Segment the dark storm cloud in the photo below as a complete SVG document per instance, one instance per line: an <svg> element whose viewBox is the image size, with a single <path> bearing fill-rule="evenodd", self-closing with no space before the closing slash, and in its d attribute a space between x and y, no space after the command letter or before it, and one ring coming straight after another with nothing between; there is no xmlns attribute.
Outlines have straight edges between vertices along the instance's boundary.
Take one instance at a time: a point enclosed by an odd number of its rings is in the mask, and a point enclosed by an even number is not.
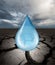
<svg viewBox="0 0 55 65"><path fill-rule="evenodd" d="M9 20L13 18L10 13L6 10L6 2L2 0L0 0L0 19L9 19Z"/></svg>

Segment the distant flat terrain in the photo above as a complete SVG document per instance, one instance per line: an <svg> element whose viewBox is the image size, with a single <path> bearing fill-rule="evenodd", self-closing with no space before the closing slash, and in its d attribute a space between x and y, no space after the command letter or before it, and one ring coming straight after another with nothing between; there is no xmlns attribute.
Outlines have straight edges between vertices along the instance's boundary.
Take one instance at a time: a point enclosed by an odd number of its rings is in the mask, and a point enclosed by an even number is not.
<svg viewBox="0 0 55 65"><path fill-rule="evenodd" d="M5 35L10 36L8 35L12 36L15 35L18 30L19 29L0 29L0 36L4 36ZM54 34L55 36L55 29L35 29L37 30L39 34L47 35L51 35Z"/></svg>

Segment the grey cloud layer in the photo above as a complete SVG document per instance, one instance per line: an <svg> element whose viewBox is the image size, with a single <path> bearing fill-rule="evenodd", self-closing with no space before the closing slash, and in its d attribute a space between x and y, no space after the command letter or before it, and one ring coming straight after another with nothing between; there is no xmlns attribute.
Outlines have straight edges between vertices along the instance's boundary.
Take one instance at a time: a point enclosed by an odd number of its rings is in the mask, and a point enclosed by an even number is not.
<svg viewBox="0 0 55 65"><path fill-rule="evenodd" d="M27 15L28 14L31 18L32 19L33 23L36 27L40 27L40 28L42 27L42 28L47 28L48 27L49 28L50 27L50 28L55 28L55 24L54 23L55 23L55 0L4 0L9 5L10 8L9 9L10 9L10 12L12 14L13 12L14 16L16 18L16 22L21 22L16 24L16 25L18 25L22 23L20 20L22 19L24 13L24 15ZM19 15L19 12L21 12L22 13L22 15ZM20 19L19 21L17 19L18 16ZM15 13L15 14L14 13ZM18 15L19 15L19 16ZM20 17L19 17L20 16ZM11 21L12 22L12 21Z"/></svg>

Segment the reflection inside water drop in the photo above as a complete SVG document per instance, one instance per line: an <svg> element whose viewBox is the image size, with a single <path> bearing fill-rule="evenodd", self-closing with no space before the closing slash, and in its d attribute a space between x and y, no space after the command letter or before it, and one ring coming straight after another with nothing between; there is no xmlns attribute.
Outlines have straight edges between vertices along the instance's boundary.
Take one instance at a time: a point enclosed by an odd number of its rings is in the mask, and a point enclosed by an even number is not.
<svg viewBox="0 0 55 65"><path fill-rule="evenodd" d="M18 33L17 31L15 39L17 47L25 51L29 51L35 49L37 47L39 40L39 36L36 30L35 29L35 28L32 23L29 17L27 16L26 16L24 21L20 29L19 31L18 29Z"/></svg>

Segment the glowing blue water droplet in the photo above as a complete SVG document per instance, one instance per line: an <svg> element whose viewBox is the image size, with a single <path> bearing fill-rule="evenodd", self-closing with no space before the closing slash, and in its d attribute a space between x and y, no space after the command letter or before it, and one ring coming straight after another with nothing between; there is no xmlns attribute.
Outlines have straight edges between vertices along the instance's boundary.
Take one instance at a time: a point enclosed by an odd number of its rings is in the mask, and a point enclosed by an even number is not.
<svg viewBox="0 0 55 65"><path fill-rule="evenodd" d="M23 50L27 51L35 49L37 46L39 41L39 37L37 32L32 24L32 23L29 17L27 15L23 23L23 24L20 29L20 31L19 29L16 35L16 39L15 37L17 47Z"/></svg>

